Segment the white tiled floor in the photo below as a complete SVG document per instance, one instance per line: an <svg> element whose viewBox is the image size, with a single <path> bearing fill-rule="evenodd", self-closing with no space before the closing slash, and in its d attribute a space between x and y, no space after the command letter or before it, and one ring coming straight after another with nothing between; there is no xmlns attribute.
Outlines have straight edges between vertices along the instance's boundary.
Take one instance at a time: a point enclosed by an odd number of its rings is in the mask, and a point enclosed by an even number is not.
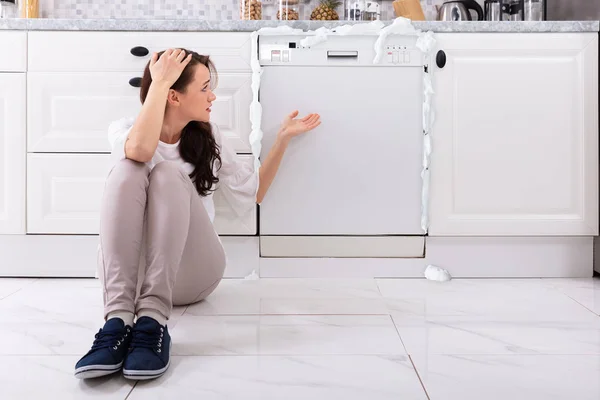
<svg viewBox="0 0 600 400"><path fill-rule="evenodd" d="M72 399L98 398L115 399L278 399L453 399L528 399L600 399L600 279L456 280L444 284L422 280L316 279L225 280L205 302L176 309L169 324L173 340L173 363L167 374L158 380L135 384L118 376L83 382L73 378L73 367L78 358L86 352L102 322L102 297L98 280L38 279L0 279L0 383L2 400L43 398Z"/></svg>

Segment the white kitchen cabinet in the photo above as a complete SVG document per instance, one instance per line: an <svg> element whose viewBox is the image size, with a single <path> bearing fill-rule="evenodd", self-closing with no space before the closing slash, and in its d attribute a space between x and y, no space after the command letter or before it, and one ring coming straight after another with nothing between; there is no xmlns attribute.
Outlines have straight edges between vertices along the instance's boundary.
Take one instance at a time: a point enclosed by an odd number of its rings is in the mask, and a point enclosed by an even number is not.
<svg viewBox="0 0 600 400"><path fill-rule="evenodd" d="M251 153L251 149L249 137L252 128L250 121L250 105L252 101L251 74L249 73L240 74L226 73L220 73L219 76L218 86L214 92L216 99L213 103L211 115L211 121L217 124L225 139L237 153Z"/></svg>
<svg viewBox="0 0 600 400"><path fill-rule="evenodd" d="M108 170L110 156L103 154L27 154L27 232L37 234L97 234L99 230L99 213L104 186Z"/></svg>
<svg viewBox="0 0 600 400"><path fill-rule="evenodd" d="M110 166L110 154L27 154L27 232L33 234L99 234L100 207L106 179ZM221 235L254 235L256 231L256 208L241 218L238 218L217 191L215 195L215 229ZM244 160L252 162L252 156L245 156Z"/></svg>
<svg viewBox="0 0 600 400"><path fill-rule="evenodd" d="M222 235L255 235L257 232L257 206L240 218L228 204L221 192L218 190L214 192L215 214L214 225L217 232ZM254 155L239 155L241 160L251 166L254 162Z"/></svg>
<svg viewBox="0 0 600 400"><path fill-rule="evenodd" d="M111 152L107 137L107 129L111 122L120 118L136 116L141 107L139 89L130 85L129 80L140 75L132 72L29 72L28 77L28 151L39 153L58 153L69 152L86 153ZM249 136L251 129L249 118L249 107L252 100L251 83L251 75L247 73L221 73L219 77L219 85L215 92L217 98L213 105L212 120L218 124L225 138L237 152L250 152Z"/></svg>
<svg viewBox="0 0 600 400"><path fill-rule="evenodd" d="M26 133L26 100L25 96L26 84L25 74L19 73L0 73L0 234L25 234L25 199L26 195L25 188L26 163L25 159Z"/></svg>
<svg viewBox="0 0 600 400"><path fill-rule="evenodd" d="M83 73L67 72L61 73L29 72L28 77L28 152L110 152L107 131L111 122L124 117L136 116L140 109L139 90L128 83L134 74L121 72L113 73Z"/></svg>
<svg viewBox="0 0 600 400"><path fill-rule="evenodd" d="M218 72L250 72L251 37L249 32L120 32L33 31L29 32L28 71L86 71L90 72L129 71L141 73L151 57L151 53L173 48L185 48L211 57ZM131 50L137 47L144 47L149 53L144 56L134 56Z"/></svg>
<svg viewBox="0 0 600 400"><path fill-rule="evenodd" d="M432 143L429 234L433 236L574 235L598 235L598 33L495 34L436 34L438 49L443 50L447 58L445 67L433 67L435 120L432 134Z"/></svg>
<svg viewBox="0 0 600 400"><path fill-rule="evenodd" d="M25 72L27 69L27 32L17 31L0 31L0 72Z"/></svg>

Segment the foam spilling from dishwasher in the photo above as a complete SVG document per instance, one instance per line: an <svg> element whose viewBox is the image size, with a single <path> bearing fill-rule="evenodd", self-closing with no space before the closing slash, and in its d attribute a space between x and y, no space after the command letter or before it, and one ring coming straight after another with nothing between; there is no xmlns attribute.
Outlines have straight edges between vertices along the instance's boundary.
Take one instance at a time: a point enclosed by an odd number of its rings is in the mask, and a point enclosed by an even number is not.
<svg viewBox="0 0 600 400"><path fill-rule="evenodd" d="M262 69L259 62L258 41L259 36L278 35L301 35L305 36L300 42L300 46L309 47L325 42L330 35L348 36L353 35L376 35L374 64L380 63L383 57L386 38L390 35L404 35L417 37L416 46L423 54L425 61L425 70L423 76L424 93L422 110L423 114L423 155L421 176L422 180L421 211L421 227L426 234L429 228L429 198L431 146L430 132L434 121L434 111L432 105L432 99L434 92L431 74L432 53L436 42L432 31L424 32L415 28L408 18L398 17L388 27L380 20L369 23L344 25L333 28L327 28L323 27L316 30L307 32L284 25L273 27L262 28L252 33L252 58L251 62L252 74L252 88L253 98L250 108L250 117L252 129L249 139L252 151L255 158L255 168L260 168L261 143L263 135L261 130L262 108L259 101L260 78L262 73Z"/></svg>
<svg viewBox="0 0 600 400"><path fill-rule="evenodd" d="M261 142L262 144L263 133L261 129L262 119L262 107L259 101L260 78L262 73L262 69L258 57L258 32L254 31L251 35L251 68L252 74L251 83L252 99L249 112L251 127L251 132L249 136L249 142L251 147L251 151L254 157L254 163L255 171L258 171L260 164Z"/></svg>
<svg viewBox="0 0 600 400"><path fill-rule="evenodd" d="M301 46L309 47L314 46L327 40L328 35L337 35L341 36L356 35L378 35L381 30L384 26L384 22L379 21L374 21L367 24L345 25L329 29L329 28L322 27L314 31L310 31L304 34L309 35L299 42Z"/></svg>
<svg viewBox="0 0 600 400"><path fill-rule="evenodd" d="M434 281L443 282L450 281L451 277L450 273L446 270L437 266L429 265L424 272L424 275L426 279Z"/></svg>
<svg viewBox="0 0 600 400"><path fill-rule="evenodd" d="M257 280L259 279L259 275L257 274L256 270L253 270L250 274L244 277L244 280Z"/></svg>

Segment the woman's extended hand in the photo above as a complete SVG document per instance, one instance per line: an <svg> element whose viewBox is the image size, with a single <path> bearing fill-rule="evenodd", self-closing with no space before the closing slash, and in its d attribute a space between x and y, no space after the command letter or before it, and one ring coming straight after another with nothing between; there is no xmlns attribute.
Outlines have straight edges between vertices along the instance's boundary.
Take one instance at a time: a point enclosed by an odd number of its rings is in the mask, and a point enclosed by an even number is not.
<svg viewBox="0 0 600 400"><path fill-rule="evenodd" d="M312 113L300 119L294 119L298 116L299 112L296 110L287 116L282 123L281 128L280 135L285 138L292 138L294 137L312 130L321 124L320 115Z"/></svg>
<svg viewBox="0 0 600 400"><path fill-rule="evenodd" d="M158 53L154 53L151 59L149 68L153 82L163 83L171 87L181 75L184 69L191 60L193 56L190 54L186 57L185 51L178 49L168 49L159 58Z"/></svg>

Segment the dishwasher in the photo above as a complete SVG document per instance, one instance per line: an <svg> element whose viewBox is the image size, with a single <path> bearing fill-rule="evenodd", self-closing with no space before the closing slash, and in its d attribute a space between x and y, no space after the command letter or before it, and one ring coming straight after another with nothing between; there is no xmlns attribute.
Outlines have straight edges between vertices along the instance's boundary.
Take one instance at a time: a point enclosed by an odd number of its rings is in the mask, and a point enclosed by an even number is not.
<svg viewBox="0 0 600 400"><path fill-rule="evenodd" d="M302 46L303 35L261 36L258 44L259 60L262 69L259 97L262 108L261 129L263 133L260 157L262 162L275 141L282 119L292 111L299 110L301 117L312 112L321 114L321 125L312 131L294 138L289 145L276 177L259 208L260 257L423 257L425 234L421 226L422 203L423 117L423 88L424 56L417 47L415 37L393 35L386 37L382 61L374 65L376 36L330 36L323 42L310 46Z"/></svg>

